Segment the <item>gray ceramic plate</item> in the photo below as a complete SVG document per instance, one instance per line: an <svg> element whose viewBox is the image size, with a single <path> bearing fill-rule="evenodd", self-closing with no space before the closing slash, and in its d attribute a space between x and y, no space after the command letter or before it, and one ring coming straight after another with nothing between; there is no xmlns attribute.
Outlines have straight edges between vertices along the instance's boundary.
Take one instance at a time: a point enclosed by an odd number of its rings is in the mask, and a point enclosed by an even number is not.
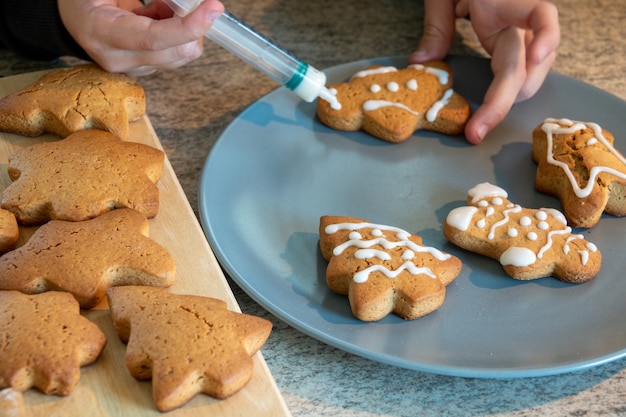
<svg viewBox="0 0 626 417"><path fill-rule="evenodd" d="M533 185L536 168L531 159L531 132L546 116L596 122L616 135L616 148L626 152L626 102L584 83L551 73L535 98L515 106L501 125L479 146L468 145L463 137L451 137L420 131L403 144L387 144L361 132L338 132L325 127L315 118L315 105L302 102L282 87L250 106L225 130L206 162L201 179L200 198L201 221L211 245L224 269L252 298L276 316L314 338L357 355L406 368L450 375L474 377L525 377L563 373L605 363L626 356L626 260L623 250L626 220L606 216L596 228L582 232L603 251L603 267L596 279L581 285L567 285L551 277L523 283L507 277L498 262L467 253L449 244L441 233L443 220L451 209L465 203L467 190L480 182L489 181L509 191L509 199L526 207L560 207L558 200L535 192ZM324 277L326 265L318 249L318 220L324 214L355 216L374 222L397 226L422 236L425 243L455 254L465 263L461 275L449 287L444 305L434 313L414 321L404 321L393 315L374 323L363 323L352 316L347 298L328 292ZM491 78L488 60L453 56L448 60L455 73L455 89L477 107ZM406 66L406 58L383 58L341 65L326 71L330 82L342 81L369 64Z"/></svg>

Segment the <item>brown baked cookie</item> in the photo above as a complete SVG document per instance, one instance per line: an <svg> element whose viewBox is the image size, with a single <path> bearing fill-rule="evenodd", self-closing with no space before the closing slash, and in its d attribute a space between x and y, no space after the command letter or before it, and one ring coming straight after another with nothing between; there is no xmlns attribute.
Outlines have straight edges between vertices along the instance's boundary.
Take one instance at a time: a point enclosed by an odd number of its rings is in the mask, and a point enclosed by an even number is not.
<svg viewBox="0 0 626 417"><path fill-rule="evenodd" d="M594 244L584 239L582 235L574 234L560 211L548 208L538 209L524 208L507 200L507 192L501 188L488 183L482 183L469 190L468 205L453 209L448 215L445 221L443 231L446 238L459 247L499 261L508 275L519 280L529 280L544 277L553 276L564 282L581 283L594 278L601 269L601 254Z"/></svg>
<svg viewBox="0 0 626 417"><path fill-rule="evenodd" d="M6 210L0 208L0 254L12 249L18 240L19 238L19 228L14 214Z"/></svg>
<svg viewBox="0 0 626 417"><path fill-rule="evenodd" d="M86 64L48 72L31 85L0 99L0 130L28 136L34 136L44 133L51 133L64 137L74 132L85 129L100 129L108 131L120 138L126 139L129 131L129 123L145 115L146 104L144 90L134 79L123 74L110 73L93 64Z"/></svg>
<svg viewBox="0 0 626 417"><path fill-rule="evenodd" d="M24 404L23 396L22 392L9 387L9 388L0 389L0 417L19 417L23 416L25 411Z"/></svg>
<svg viewBox="0 0 626 417"><path fill-rule="evenodd" d="M28 295L15 291L0 291L0 360L0 388L11 387L16 390L22 392L34 387L46 394L66 396L72 392L80 377L80 367L94 363L106 344L105 336L98 326L81 315L79 305L69 293L52 291L44 294Z"/></svg>
<svg viewBox="0 0 626 417"><path fill-rule="evenodd" d="M320 248L324 259L328 261L326 276L328 286L334 292L348 296L353 315L362 321L375 321L383 318L392 312L405 319L409 320L421 317L436 310L443 304L446 292L446 287L459 275L462 265L458 258L434 248L423 245L420 237L395 227L371 223L357 218L338 216L322 216L320 220Z"/></svg>
<svg viewBox="0 0 626 417"><path fill-rule="evenodd" d="M350 81L329 86L330 91L334 93L340 105L323 100L318 100L317 113L322 122L333 129L349 131L353 131L361 129L380 139L390 142L402 142L411 136L416 130L424 129L452 135L463 133L465 125L471 114L471 110L467 101L452 89L453 81L452 71L448 65L440 61L433 61L420 65L411 65L404 69L392 67L373 66L354 75Z"/></svg>
<svg viewBox="0 0 626 417"><path fill-rule="evenodd" d="M121 141L110 133L98 130L84 130L73 134L62 140L35 144L14 152L9 158L8 174L13 181L2 193L1 207L14 213L21 224L40 224L52 219L78 221L90 219L116 208L127 207L137 210L151 218L157 214L159 206L159 191L156 185L162 174L164 163L164 154L161 150L139 143Z"/></svg>
<svg viewBox="0 0 626 417"><path fill-rule="evenodd" d="M251 356L261 348L269 336L272 327L271 322L264 319L227 310L225 302L217 299L193 295L173 294L164 289L132 286L108 289L107 295L115 327L122 341L128 344L126 354L126 364L132 376L140 380L152 379L154 401L159 411L168 411L183 405L198 393L204 393L220 399L230 396L245 386L252 376L253 366Z"/></svg>
<svg viewBox="0 0 626 417"><path fill-rule="evenodd" d="M71 292L84 309L92 308L104 297L109 286L136 285L169 286L173 283L176 268L174 260L167 250L148 237L148 221L144 215L132 209L118 209L84 222L70 222L54 220L43 225L33 234L26 244L0 257L0 290L18 290L28 294L34 294L54 290Z"/></svg>
<svg viewBox="0 0 626 417"><path fill-rule="evenodd" d="M618 216L626 216L626 158L613 146L614 136L595 123L587 123L568 120L548 118L534 129L532 153L533 160L538 163L535 186L538 191L555 196L560 199L564 215L572 227L587 228L595 226L600 220L603 213Z"/></svg>

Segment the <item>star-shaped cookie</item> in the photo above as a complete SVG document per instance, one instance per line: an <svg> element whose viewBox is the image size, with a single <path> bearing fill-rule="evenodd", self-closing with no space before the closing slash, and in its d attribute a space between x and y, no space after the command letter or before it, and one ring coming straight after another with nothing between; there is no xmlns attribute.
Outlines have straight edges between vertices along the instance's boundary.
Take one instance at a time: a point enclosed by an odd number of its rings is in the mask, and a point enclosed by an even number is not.
<svg viewBox="0 0 626 417"><path fill-rule="evenodd" d="M129 123L145 115L146 104L144 90L134 79L123 74L110 73L93 64L85 64L51 71L45 74L34 83L22 89L0 99L0 130L28 136L34 136L44 133L51 133L64 137L74 132L85 129L98 129L107 130L119 138L126 139L129 131Z"/></svg>
<svg viewBox="0 0 626 417"><path fill-rule="evenodd" d="M34 387L47 394L66 396L72 392L80 377L80 367L93 363L98 358L106 343L105 335L96 325L81 315L79 305L70 294L63 292L51 292L35 295L27 295L17 291L0 291L0 388L9 387L22 392Z"/></svg>
<svg viewBox="0 0 626 417"><path fill-rule="evenodd" d="M167 250L148 237L149 222L143 214L131 209L118 209L84 222L51 221L41 226L31 237L26 244L0 257L0 290L17 290L30 294L54 290L70 292L79 302L83 309L93 308L104 296L108 287L120 285L139 285L170 286L173 282L176 268L174 260Z"/></svg>
<svg viewBox="0 0 626 417"><path fill-rule="evenodd" d="M8 174L13 181L2 193L1 207L14 213L20 223L28 225L39 224L52 219L78 221L90 219L115 208L128 207L140 211L150 218L157 214L159 206L159 191L156 184L162 175L165 154L160 150L141 143L125 142L106 132L98 130L83 130L58 141L38 143L14 152L9 158Z"/></svg>
<svg viewBox="0 0 626 417"><path fill-rule="evenodd" d="M383 318L392 312L407 320L421 317L436 310L443 304L447 286L459 275L462 265L458 258L434 248L423 245L421 238L396 227L370 223L362 219L338 216L322 216L320 220L320 246L323 257L329 262L326 274L327 283L330 289L339 294L348 295L351 308L354 316L363 321L375 321Z"/></svg>
<svg viewBox="0 0 626 417"><path fill-rule="evenodd" d="M564 214L572 227L587 228L595 226L600 220L603 213L618 216L626 216L626 158L613 146L614 138L612 134L595 123L588 123L569 120L548 118L534 129L532 153L533 160L538 163L535 184L538 191L555 196L560 199Z"/></svg>
<svg viewBox="0 0 626 417"><path fill-rule="evenodd" d="M160 411L167 411L181 406L197 394L204 393L217 398L226 398L239 390L250 380L253 370L252 355L261 348L269 336L272 326L270 321L257 317L233 312L226 309L226 303L217 299L193 295L174 294L162 288L131 286L112 288L106 293L115 327L122 341L127 342L126 363L131 375L140 380L152 378L154 402Z"/></svg>

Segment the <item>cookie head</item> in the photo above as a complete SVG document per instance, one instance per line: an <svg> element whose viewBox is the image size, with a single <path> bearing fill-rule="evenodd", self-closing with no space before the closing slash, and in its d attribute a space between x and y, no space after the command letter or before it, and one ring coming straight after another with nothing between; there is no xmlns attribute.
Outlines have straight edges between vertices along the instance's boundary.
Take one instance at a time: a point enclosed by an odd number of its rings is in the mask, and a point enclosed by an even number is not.
<svg viewBox="0 0 626 417"><path fill-rule="evenodd" d="M626 216L626 158L613 146L614 138L612 134L595 123L548 118L533 130L532 158L537 164L535 186L538 191L555 196L560 199L563 211L570 225L574 227L587 228L595 226L600 220L603 213L618 216Z"/></svg>
<svg viewBox="0 0 626 417"><path fill-rule="evenodd" d="M318 100L317 114L321 121L329 127L339 130L352 131L361 129L380 139L390 142L403 142L417 130L424 129L452 135L462 133L465 125L471 114L470 106L467 101L452 89L453 80L450 66L437 60L420 65L411 65L403 69L387 66L373 66L354 75L348 82L330 85L328 89L335 94L338 102L332 103L325 100Z"/></svg>
<svg viewBox="0 0 626 417"><path fill-rule="evenodd" d="M508 275L515 279L524 280L553 276L564 282L581 283L594 278L599 272L601 265L601 254L597 247L579 234L574 234L560 211L550 208L534 209L524 208L509 201L506 191L501 188L488 183L482 183L469 190L468 205L452 209L444 222L443 232L447 239L461 248L498 260Z"/></svg>
<svg viewBox="0 0 626 417"><path fill-rule="evenodd" d="M380 320L392 312L405 319L414 319L433 312L443 304L447 286L456 278L461 269L461 262L454 256L422 244L421 238L396 227L370 223L356 218L337 216L323 216L320 221L320 248L323 256L329 262L326 274L327 283L331 291L348 296L353 315L362 321L371 321Z"/></svg>

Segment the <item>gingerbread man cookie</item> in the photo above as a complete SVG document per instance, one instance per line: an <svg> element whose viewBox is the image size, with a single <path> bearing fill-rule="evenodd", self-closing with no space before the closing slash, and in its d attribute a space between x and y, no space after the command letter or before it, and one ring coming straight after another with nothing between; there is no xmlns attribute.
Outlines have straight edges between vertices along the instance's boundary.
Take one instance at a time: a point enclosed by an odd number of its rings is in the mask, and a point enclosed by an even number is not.
<svg viewBox="0 0 626 417"><path fill-rule="evenodd" d="M144 215L132 209L117 209L85 222L50 221L39 228L24 245L0 257L0 290L17 290L30 294L54 290L69 291L79 302L82 308L87 309L94 307L102 299L110 286L123 285L135 285L170 286L174 280L176 268L174 260L167 250L148 237L149 222Z"/></svg>
<svg viewBox="0 0 626 417"><path fill-rule="evenodd" d="M548 118L533 130L532 159L538 163L535 186L538 191L555 196L561 200L563 212L571 226L588 228L596 225L600 220L603 213L618 216L626 216L626 159L613 145L614 140L613 135L595 123L587 123L562 119Z"/></svg>
<svg viewBox="0 0 626 417"><path fill-rule="evenodd" d="M443 231L446 238L459 247L500 261L506 273L513 278L521 280L529 280L549 276L553 276L564 282L581 283L594 278L599 272L601 265L601 255L596 246L579 234L573 234L563 214L559 210L549 208L537 209L524 208L507 200L507 192L501 188L488 183L482 183L469 190L468 205L453 209L448 215L445 221Z"/></svg>
<svg viewBox="0 0 626 417"><path fill-rule="evenodd" d="M467 101L452 89L453 80L451 68L442 61L432 61L419 65L411 65L404 69L399 69L389 66L373 66L354 75L350 81L329 86L330 91L335 94L337 101L333 103L323 100L318 100L317 113L321 121L329 127L339 130L352 131L361 129L380 139L395 143L404 141L420 128L447 134L461 134L472 112Z"/></svg>
<svg viewBox="0 0 626 417"><path fill-rule="evenodd" d="M127 207L140 211L149 217L157 216L159 205L159 191L156 184L162 175L164 160L164 152L144 144L124 141L107 132L92 129L74 133L60 141L38 143L14 152L9 158L8 174L13 181L2 193L1 207L14 213L20 223L27 225L39 224L52 219L72 221L80 221L90 219L116 208Z"/></svg>
<svg viewBox="0 0 626 417"><path fill-rule="evenodd" d="M126 139L129 131L129 123L145 115L146 104L144 90L135 80L127 75L107 72L95 64L86 64L48 72L31 85L0 99L0 130L28 136L34 136L44 133L53 133L63 138L74 132L85 129L105 129L121 139Z"/></svg>
<svg viewBox="0 0 626 417"><path fill-rule="evenodd" d="M383 318L392 312L407 320L418 318L435 311L443 304L447 287L459 274L462 266L458 258L434 248L423 245L420 237L395 227L371 223L357 218L337 216L323 216L320 220L320 248L324 259L329 262L326 274L327 285L334 292L348 296L353 315L362 321L375 321Z"/></svg>

